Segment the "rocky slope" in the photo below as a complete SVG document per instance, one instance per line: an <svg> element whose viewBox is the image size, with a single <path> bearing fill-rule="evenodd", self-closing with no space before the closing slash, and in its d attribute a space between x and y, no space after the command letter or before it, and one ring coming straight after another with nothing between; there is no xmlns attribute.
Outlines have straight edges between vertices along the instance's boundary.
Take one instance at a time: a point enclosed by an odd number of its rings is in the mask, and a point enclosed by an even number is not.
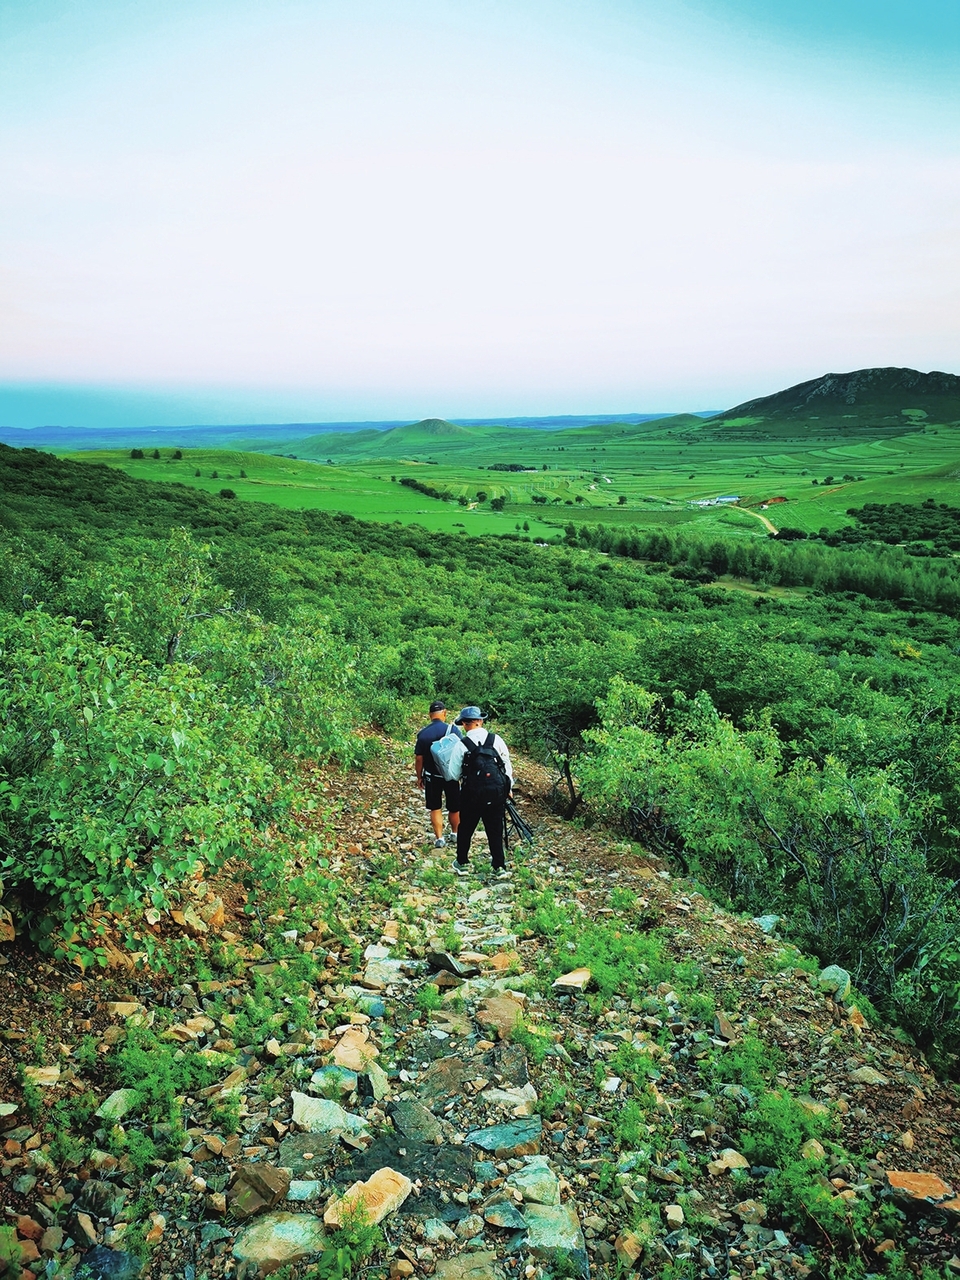
<svg viewBox="0 0 960 1280"><path fill-rule="evenodd" d="M330 873L342 887L341 920L294 931L279 917L247 931L236 884L195 886L194 902L163 926L234 957L216 976L182 974L169 983L120 965L105 977L64 975L14 946L0 971L0 999L8 1013L0 1075L3 1197L26 1275L207 1277L264 1275L289 1261L297 1274L334 1277L351 1270L351 1254L335 1249L360 1201L383 1232L365 1266L398 1277L435 1274L442 1280L501 1280L638 1270L644 1275L793 1276L874 1272L902 1253L905 1268L960 1266L960 1150L956 1144L957 1094L936 1080L915 1050L867 1024L843 974L808 965L777 938L775 919L742 920L719 909L661 865L602 832L560 823L540 803L548 780L531 764L521 768L521 805L539 833L533 847L515 851L512 881L487 881L481 839L469 880L451 875L449 850L433 850L405 746L385 742L382 756L359 776L317 776L317 789L340 799L332 831L307 814L330 849ZM183 1117L177 1152L145 1158L136 1141L163 1137L143 1111L147 1088L111 1088L108 1064L148 1030L155 1036L143 1072L162 1060L203 1063L215 1079L177 1094ZM311 983L298 985L298 956L319 957L323 968Z"/></svg>

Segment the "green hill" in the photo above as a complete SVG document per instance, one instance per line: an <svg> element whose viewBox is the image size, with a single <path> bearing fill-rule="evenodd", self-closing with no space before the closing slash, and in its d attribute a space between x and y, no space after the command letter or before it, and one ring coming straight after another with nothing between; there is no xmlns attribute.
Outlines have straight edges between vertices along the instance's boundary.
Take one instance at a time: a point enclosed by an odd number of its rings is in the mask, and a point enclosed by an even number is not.
<svg viewBox="0 0 960 1280"><path fill-rule="evenodd" d="M942 424L960 422L960 377L937 371L926 373L907 368L887 367L863 369L844 374L830 373L796 385L771 395L744 402L710 420L711 424L733 427L756 427L762 423L795 424L802 422L843 429L861 428L893 430L898 434L926 423Z"/></svg>

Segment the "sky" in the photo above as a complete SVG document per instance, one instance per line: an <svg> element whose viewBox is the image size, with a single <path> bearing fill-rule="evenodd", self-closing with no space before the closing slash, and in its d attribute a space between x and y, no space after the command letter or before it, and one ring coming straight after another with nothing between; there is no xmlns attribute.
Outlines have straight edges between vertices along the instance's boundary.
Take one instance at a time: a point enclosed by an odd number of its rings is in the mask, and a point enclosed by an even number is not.
<svg viewBox="0 0 960 1280"><path fill-rule="evenodd" d="M952 0L151 0L0 0L0 425L121 425L675 411L725 407L824 373L884 364L960 372L960 7Z"/></svg>

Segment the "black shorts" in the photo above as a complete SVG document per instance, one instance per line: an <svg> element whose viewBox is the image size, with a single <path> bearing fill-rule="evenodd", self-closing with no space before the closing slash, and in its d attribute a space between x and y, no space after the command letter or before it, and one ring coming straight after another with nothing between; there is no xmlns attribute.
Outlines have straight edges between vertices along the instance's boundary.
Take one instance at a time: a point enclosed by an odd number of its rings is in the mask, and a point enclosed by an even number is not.
<svg viewBox="0 0 960 1280"><path fill-rule="evenodd" d="M428 774L423 774L424 784L425 807L429 812L443 808L444 794L446 798L448 813L458 813L460 808L460 783L455 780L448 781L441 776L436 777Z"/></svg>

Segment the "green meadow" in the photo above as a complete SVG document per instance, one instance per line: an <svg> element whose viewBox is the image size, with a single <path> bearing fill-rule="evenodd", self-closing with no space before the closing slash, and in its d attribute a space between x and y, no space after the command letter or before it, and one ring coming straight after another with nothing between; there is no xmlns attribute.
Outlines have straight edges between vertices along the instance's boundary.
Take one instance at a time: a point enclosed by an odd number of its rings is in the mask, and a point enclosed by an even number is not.
<svg viewBox="0 0 960 1280"><path fill-rule="evenodd" d="M706 534L761 536L785 526L812 532L848 524L847 509L871 503L938 501L957 505L960 488L960 425L921 425L908 416L898 426L856 427L813 419L784 423L754 418L706 420L682 416L640 424L614 424L556 431L460 426L436 420L394 430L314 435L297 443L297 457L213 449L186 449L178 461L170 448L133 460L129 450L86 451L67 455L76 460L107 463L138 479L176 481L214 494L229 487L238 499L269 502L285 508L342 512L371 520L420 524L427 529L485 534L524 532L535 538L555 536L568 522L647 527L687 527ZM441 493L441 500L400 483L406 477ZM736 504L704 505L721 496L739 498ZM522 466L524 471L489 470L494 464ZM502 512L490 509L496 498L505 500Z"/></svg>

